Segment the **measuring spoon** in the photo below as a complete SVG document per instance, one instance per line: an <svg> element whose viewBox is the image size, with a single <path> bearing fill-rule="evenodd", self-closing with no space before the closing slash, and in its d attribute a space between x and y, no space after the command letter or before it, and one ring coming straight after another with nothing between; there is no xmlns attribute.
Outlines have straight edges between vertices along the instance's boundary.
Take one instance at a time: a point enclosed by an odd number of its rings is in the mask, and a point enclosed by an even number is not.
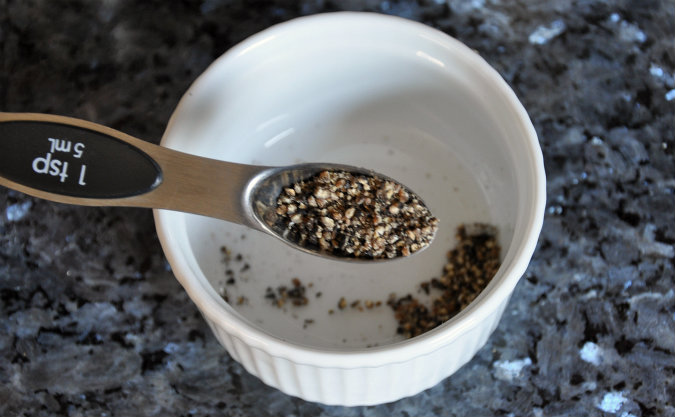
<svg viewBox="0 0 675 417"><path fill-rule="evenodd" d="M284 188L324 171L344 171L395 181L366 169L337 164L313 163L279 167L258 166L228 162L192 155L149 143L102 125L70 117L31 113L0 113L0 185L37 197L57 202L87 206L117 206L167 209L212 217L243 225L275 236L298 250L325 257L347 261L373 261L368 258L348 257L297 244L274 222L277 199Z"/></svg>

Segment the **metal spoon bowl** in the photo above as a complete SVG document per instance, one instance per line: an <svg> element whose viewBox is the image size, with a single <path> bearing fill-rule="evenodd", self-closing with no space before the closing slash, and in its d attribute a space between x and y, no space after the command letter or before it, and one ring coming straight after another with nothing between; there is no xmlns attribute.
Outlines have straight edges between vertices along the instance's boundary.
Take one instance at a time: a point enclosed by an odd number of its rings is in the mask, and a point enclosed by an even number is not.
<svg viewBox="0 0 675 417"><path fill-rule="evenodd" d="M273 221L276 199L284 188L324 171L343 171L377 177L396 182L392 179L365 169L341 164L316 163L277 167L240 164L195 156L152 144L107 127L79 119L53 115L29 113L0 113L0 185L37 197L57 202L87 206L116 206L158 208L198 214L237 223L272 235L299 250L319 256L353 262L371 262L378 259L339 256L330 252L300 245L285 237L284 232Z"/></svg>

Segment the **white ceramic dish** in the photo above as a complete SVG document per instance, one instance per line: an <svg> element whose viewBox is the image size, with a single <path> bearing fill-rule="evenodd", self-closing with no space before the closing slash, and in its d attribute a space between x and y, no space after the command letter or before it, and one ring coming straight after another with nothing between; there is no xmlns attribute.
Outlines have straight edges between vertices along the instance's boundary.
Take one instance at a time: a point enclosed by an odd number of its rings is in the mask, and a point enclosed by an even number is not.
<svg viewBox="0 0 675 417"><path fill-rule="evenodd" d="M175 212L154 212L161 243L176 276L231 356L264 382L294 396L328 404L361 405L382 403L413 395L440 382L469 360L493 332L514 288L531 258L541 227L545 202L545 176L536 134L523 107L508 86L487 63L463 44L432 28L399 18L365 13L335 13L297 19L265 30L237 45L212 64L188 90L174 114L162 140L162 145L198 155L244 163L282 165L298 162L323 161L365 166L397 179L419 193L442 223L435 242L424 253L391 263L370 265L340 263L292 251L276 239L221 221ZM386 306L364 311L335 308L339 298L386 301L391 291L401 295L416 291L417 284L441 273L447 251L454 245L454 229L461 223L484 221L498 226L503 259L502 267L487 289L467 309L442 326L408 341L397 337L393 312ZM288 285L295 276L308 286L308 306L276 308L264 296L267 288ZM233 259L226 265L219 247L228 246ZM225 302L220 293L225 287L231 300L247 300L241 304ZM237 283L228 286L226 270L231 269Z"/></svg>

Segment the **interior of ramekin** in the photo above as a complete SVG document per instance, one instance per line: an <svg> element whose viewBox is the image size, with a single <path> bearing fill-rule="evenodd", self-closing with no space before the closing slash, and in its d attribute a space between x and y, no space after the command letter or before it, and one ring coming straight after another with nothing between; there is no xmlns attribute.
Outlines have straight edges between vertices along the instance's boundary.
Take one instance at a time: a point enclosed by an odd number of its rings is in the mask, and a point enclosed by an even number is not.
<svg viewBox="0 0 675 417"><path fill-rule="evenodd" d="M231 124L258 126L252 114L275 110L280 104L271 97L265 101L260 94L247 94L246 86L270 82L270 96L283 97L291 92L308 110L317 105L317 91L309 87L298 93L297 78L286 75L288 63L297 62L297 53L314 56L317 64L330 62L334 52L349 47L366 54L372 48L383 50L391 56L424 61L430 71L447 72L453 77L461 77L468 88L456 93L463 94L484 112L486 118L466 116L455 134L471 136L470 129L484 128L493 132L484 135L485 144L476 144L483 136L472 136L474 143L455 142L459 154L474 155L472 171L479 179L484 193L489 194L491 217L499 220L501 245L505 248L501 268L486 290L464 311L437 329L412 339L367 349L320 349L274 336L245 319L226 303L205 275L193 251L186 225L187 214L156 210L155 215L160 240L175 274L194 302L209 319L246 343L285 358L322 366L375 366L408 356L428 353L476 326L508 298L527 265L533 252L542 222L545 194L543 164L535 133L526 113L509 87L487 63L462 44L428 27L401 19L376 15L342 13L297 20L271 28L245 41L231 50L213 64L194 84L183 98L172 118L161 144L179 150L215 157L208 146L200 147L185 138L207 126L206 136L227 135ZM376 95L388 87L364 79L363 85L344 84L334 88L342 94L369 89ZM337 80L341 72L357 66L379 65L374 61L363 59L357 62L334 61ZM260 77L269 68L279 68L276 78ZM411 92L401 91L392 93L391 99L404 98ZM305 78L311 85L312 68L306 68ZM209 122L223 113L229 114L217 123ZM442 126L443 121L433 120L432 114L428 122ZM422 105L444 104L422 101ZM237 148L226 150L231 154L237 153ZM398 71L395 66L386 71Z"/></svg>

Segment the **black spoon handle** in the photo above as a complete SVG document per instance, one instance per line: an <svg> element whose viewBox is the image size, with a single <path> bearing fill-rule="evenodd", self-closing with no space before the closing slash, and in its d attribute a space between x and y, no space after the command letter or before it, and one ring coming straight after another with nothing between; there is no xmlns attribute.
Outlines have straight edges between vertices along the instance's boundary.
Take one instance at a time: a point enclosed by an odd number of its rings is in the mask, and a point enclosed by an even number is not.
<svg viewBox="0 0 675 417"><path fill-rule="evenodd" d="M27 113L0 113L0 184L36 197L63 203L92 206L126 206L163 208L205 215L244 224L248 223L242 207L242 191L248 182L262 168L204 158L157 146L104 126L82 120L54 115Z"/></svg>

